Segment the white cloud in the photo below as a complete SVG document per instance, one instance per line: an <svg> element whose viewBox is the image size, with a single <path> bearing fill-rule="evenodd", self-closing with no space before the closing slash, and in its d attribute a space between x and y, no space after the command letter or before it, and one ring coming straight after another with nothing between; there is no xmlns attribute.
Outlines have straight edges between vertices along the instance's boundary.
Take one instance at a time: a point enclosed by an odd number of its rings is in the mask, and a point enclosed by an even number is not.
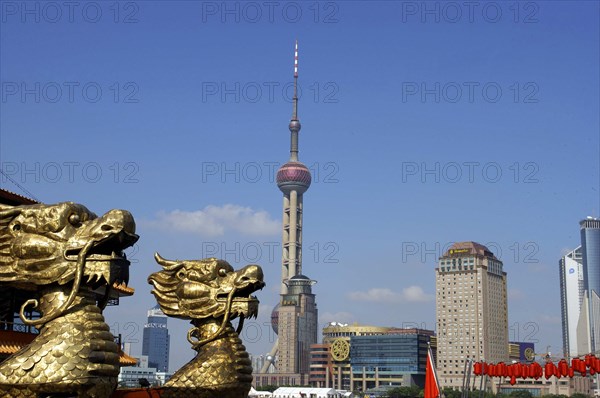
<svg viewBox="0 0 600 398"><path fill-rule="evenodd" d="M347 323L349 324L354 322L356 318L352 313L341 311L343 312L330 313L332 312L325 312L320 315L320 321L322 325L332 322Z"/></svg>
<svg viewBox="0 0 600 398"><path fill-rule="evenodd" d="M280 232L281 226L281 222L277 220L273 220L266 211L257 211L250 208L231 204L226 204L222 206L210 205L201 210L191 211L174 210L169 212L162 211L157 214L157 219L150 222L150 224L157 227L186 232L196 233L200 235L210 237L221 236L228 232L237 232L247 235L274 235Z"/></svg>
<svg viewBox="0 0 600 398"><path fill-rule="evenodd" d="M432 300L434 296L426 294L420 286L413 285L403 289L401 293L395 292L388 288L373 288L365 292L358 291L349 293L348 298L355 301L386 303L420 302L427 302Z"/></svg>

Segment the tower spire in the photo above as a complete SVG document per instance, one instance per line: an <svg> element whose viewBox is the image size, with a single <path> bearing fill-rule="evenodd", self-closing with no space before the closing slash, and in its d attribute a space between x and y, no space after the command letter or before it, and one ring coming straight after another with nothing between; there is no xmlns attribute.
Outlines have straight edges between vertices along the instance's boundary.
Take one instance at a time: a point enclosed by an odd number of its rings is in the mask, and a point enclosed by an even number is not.
<svg viewBox="0 0 600 398"><path fill-rule="evenodd" d="M298 73L298 42L297 39L295 43L294 62L294 89L293 106L293 110L292 117L290 121L289 127L291 134L290 161L298 161L298 134L301 128L300 123L298 119L298 93L297 89Z"/></svg>

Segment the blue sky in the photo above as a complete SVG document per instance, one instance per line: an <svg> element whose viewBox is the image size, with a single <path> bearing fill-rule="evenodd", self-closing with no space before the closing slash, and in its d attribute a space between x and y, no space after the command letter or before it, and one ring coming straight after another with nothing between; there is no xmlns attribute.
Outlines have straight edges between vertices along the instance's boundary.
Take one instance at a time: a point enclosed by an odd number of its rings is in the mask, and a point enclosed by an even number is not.
<svg viewBox="0 0 600 398"><path fill-rule="evenodd" d="M288 159L294 39L300 42L300 157L313 171L313 184L305 195L303 272L320 282L315 287L321 320L393 326L414 325L435 329L434 269L438 255L453 241L473 240L487 245L502 258L508 276L510 340L534 341L541 351L561 352L558 258L579 244L579 220L588 215L599 216L599 4L591 1L474 2L471 10L461 2L243 2L159 1L50 3L1 1L0 6L0 76L1 80L0 161L5 172L40 200L49 203L71 200L82 203L97 213L121 207L134 213L141 238L130 254L133 261L130 284L137 294L105 312L114 332L121 332L139 354L146 310L155 304L146 277L159 268L151 258L154 250L169 258L199 258L212 255L228 259L235 267L255 262L264 266L268 287L260 293L261 315L242 335L251 353L267 353L273 341L265 321L279 298L281 195L273 180L274 170ZM191 357L184 321L170 320L172 339L171 367L175 369ZM3 177L2 187L21 193L20 189Z"/></svg>

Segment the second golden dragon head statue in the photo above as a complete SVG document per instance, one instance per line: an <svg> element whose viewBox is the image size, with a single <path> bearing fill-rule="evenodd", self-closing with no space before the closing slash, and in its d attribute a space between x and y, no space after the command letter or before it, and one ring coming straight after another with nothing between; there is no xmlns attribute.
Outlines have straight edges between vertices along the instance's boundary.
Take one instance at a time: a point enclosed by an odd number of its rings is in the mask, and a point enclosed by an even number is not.
<svg viewBox="0 0 600 398"><path fill-rule="evenodd" d="M248 265L237 271L226 261L213 258L198 260L166 260L156 253L155 258L157 262L163 269L150 275L147 281L154 287L152 291L161 309L166 315L184 319L190 319L195 324L203 320L216 320L221 324L221 328L208 338L196 340L192 338L195 332L193 328L188 335L188 339L192 344L196 348L217 338L233 318L240 317L239 333L244 319L258 316L258 299L251 294L265 286L263 272L259 265Z"/></svg>

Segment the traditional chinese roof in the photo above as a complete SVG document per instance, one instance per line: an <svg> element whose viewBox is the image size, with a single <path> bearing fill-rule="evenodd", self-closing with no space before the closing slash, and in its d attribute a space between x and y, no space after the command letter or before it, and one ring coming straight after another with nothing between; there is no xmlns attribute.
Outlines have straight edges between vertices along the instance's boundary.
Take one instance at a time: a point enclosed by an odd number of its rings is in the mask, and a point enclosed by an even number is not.
<svg viewBox="0 0 600 398"><path fill-rule="evenodd" d="M0 204L2 204L14 206L40 203L35 200L15 193L4 189L0 189Z"/></svg>
<svg viewBox="0 0 600 398"><path fill-rule="evenodd" d="M0 331L0 355L6 356L7 355L12 355L23 347L29 344L38 334L20 332L12 331Z"/></svg>

